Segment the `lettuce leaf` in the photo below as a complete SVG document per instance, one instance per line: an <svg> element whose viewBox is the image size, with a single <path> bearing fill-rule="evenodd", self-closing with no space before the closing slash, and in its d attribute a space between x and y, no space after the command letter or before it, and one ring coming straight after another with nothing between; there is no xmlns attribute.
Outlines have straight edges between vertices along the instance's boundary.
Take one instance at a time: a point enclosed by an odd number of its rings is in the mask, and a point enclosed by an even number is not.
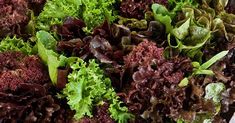
<svg viewBox="0 0 235 123"><path fill-rule="evenodd" d="M210 75L214 75L213 71L209 70L207 70L208 68L219 60L221 59L228 54L229 51L223 51L219 53L214 56L206 62L201 65L200 64L199 62L192 62L192 64L194 67L193 74L197 75L202 74Z"/></svg>
<svg viewBox="0 0 235 123"><path fill-rule="evenodd" d="M90 33L93 29L101 24L106 20L108 20L108 22L113 22L116 18L116 16L114 16L114 9L113 4L117 1L113 0L48 0L45 5L42 12L40 14L37 19L38 23L37 24L38 29L49 31L50 27L57 24L62 24L65 18L68 17L79 18L83 20L87 26L83 29L88 33Z"/></svg>
<svg viewBox="0 0 235 123"><path fill-rule="evenodd" d="M79 17L80 11L80 7L82 4L82 0L47 0L47 1L44 7L42 12L40 14L37 19L38 23L37 24L38 29L45 30L47 30L48 31L52 25L61 24L66 17Z"/></svg>
<svg viewBox="0 0 235 123"><path fill-rule="evenodd" d="M158 4L152 4L152 8L154 15L155 20L159 21L160 22L165 25L166 29L166 32L169 33L171 32L172 28L173 28L171 24L172 20L172 19L175 15L175 13L173 12L169 12L166 8L165 6Z"/></svg>
<svg viewBox="0 0 235 123"><path fill-rule="evenodd" d="M57 54L57 53L52 50L54 50L57 43L56 41L50 33L44 31L40 31L36 33L37 41L38 54L45 64L48 66L49 74L51 80L54 85L57 83L57 71L58 67L64 67L66 64L67 58L65 56Z"/></svg>
<svg viewBox="0 0 235 123"><path fill-rule="evenodd" d="M25 54L31 54L33 53L32 44L31 46L30 42L24 42L22 39L14 37L13 38L7 37L1 41L0 44L0 52L9 51L20 51Z"/></svg>
<svg viewBox="0 0 235 123"><path fill-rule="evenodd" d="M211 83L207 85L205 89L206 94L205 95L205 99L211 100L210 99L215 103L219 103L221 100L222 99L221 94L225 89L225 85L222 83Z"/></svg>
<svg viewBox="0 0 235 123"><path fill-rule="evenodd" d="M116 16L114 16L114 14L113 9L114 11L113 4L117 1L113 0L82 0L83 2L84 10L83 8L83 13L82 17L87 26L84 30L89 33L90 32L96 27L103 23L105 19L106 20L109 22L113 22L116 18Z"/></svg>
<svg viewBox="0 0 235 123"><path fill-rule="evenodd" d="M166 9L164 6L158 4L154 4L152 5L152 9L154 14L155 20L159 21L164 24L166 28L166 32L168 35L167 39L168 41L169 47L177 49L183 54L197 61L201 62L203 54L201 50L205 44L209 42L212 37L212 33L219 29L223 29L224 30L223 26L217 18L213 19L215 16L213 9L209 8L198 9L196 8L197 4L191 0L179 0L181 1L174 0L170 0L170 5L174 7L171 11ZM173 20L177 19L178 14L179 15L185 17L181 20L177 20L177 23L172 23ZM182 13L177 13L180 12Z"/></svg>
<svg viewBox="0 0 235 123"><path fill-rule="evenodd" d="M221 59L228 54L229 51L223 51L219 53L214 56L206 62L201 65L200 64L199 62L192 62L192 66L194 67L193 70L193 72L191 76L190 77L186 77L182 80L181 81L178 85L180 87L184 87L188 85L189 83L189 78L190 78L195 75L214 75L214 72L213 71L208 69L208 68L219 60Z"/></svg>
<svg viewBox="0 0 235 123"><path fill-rule="evenodd" d="M215 115L219 113L221 109L221 105L220 101L222 100L222 92L225 91L226 87L225 87L224 83L218 82L216 83L211 83L206 86L205 91L205 97L203 97L207 100L212 100L215 106Z"/></svg>
<svg viewBox="0 0 235 123"><path fill-rule="evenodd" d="M108 101L110 105L109 110L111 117L120 123L127 123L129 119L133 118L133 115L132 115L128 113L128 109L120 105L123 103L118 100L119 97L116 94L111 84L111 80L103 75L104 73L99 67L99 65L94 61L96 60L91 60L90 59L89 64L85 62L81 59L77 59L77 61L72 64L71 65L72 73L68 75L68 82L62 92L61 96L66 98L67 99L71 109L76 111L75 115L74 117L79 120L80 119L85 116L93 117L92 116L92 111L93 107L99 104L104 101Z"/></svg>

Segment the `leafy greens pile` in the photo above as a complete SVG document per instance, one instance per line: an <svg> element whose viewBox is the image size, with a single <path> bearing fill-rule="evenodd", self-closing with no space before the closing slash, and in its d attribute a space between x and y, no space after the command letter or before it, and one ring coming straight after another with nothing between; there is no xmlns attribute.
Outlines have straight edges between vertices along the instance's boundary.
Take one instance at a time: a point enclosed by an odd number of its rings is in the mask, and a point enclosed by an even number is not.
<svg viewBox="0 0 235 123"><path fill-rule="evenodd" d="M235 11L234 0L102 0L10 0L0 1L0 122L30 122L87 123L215 123L233 122L235 109Z"/></svg>
<svg viewBox="0 0 235 123"><path fill-rule="evenodd" d="M89 33L90 32L97 26L98 26L104 22L104 20L109 20L107 21L112 22L116 19L115 14L113 6L115 4L115 0L65 0L48 0L45 5L43 9L43 10L38 17L38 28L40 29L49 30L51 26L58 24L62 24L66 17L71 17L83 19L86 25L86 28L84 28L85 31Z"/></svg>

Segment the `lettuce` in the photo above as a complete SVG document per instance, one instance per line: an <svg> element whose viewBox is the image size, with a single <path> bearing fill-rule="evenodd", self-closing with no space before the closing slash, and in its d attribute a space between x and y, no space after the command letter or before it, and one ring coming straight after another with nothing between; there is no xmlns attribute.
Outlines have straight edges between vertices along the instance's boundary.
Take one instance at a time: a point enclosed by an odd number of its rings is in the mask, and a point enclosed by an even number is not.
<svg viewBox="0 0 235 123"><path fill-rule="evenodd" d="M85 29L86 32L90 32L97 26L98 26L104 22L104 20L108 20L108 22L113 22L116 18L116 16L114 16L113 7L113 6L116 1L114 0L82 0L83 2L83 6L84 6L82 18L86 24L87 27Z"/></svg>
<svg viewBox="0 0 235 123"><path fill-rule="evenodd" d="M49 75L51 80L54 85L57 83L57 71L58 67L64 67L66 64L68 59L65 56L57 54L54 50L57 43L53 36L49 33L44 31L40 31L36 33L37 41L38 54L43 61L48 67Z"/></svg>
<svg viewBox="0 0 235 123"><path fill-rule="evenodd" d="M214 75L214 72L212 70L208 70L208 68L219 60L226 56L227 55L229 51L223 51L219 53L214 56L206 62L201 65L200 64L199 62L192 62L192 66L194 67L193 70L193 72L191 76L190 77L186 77L182 80L181 81L178 85L180 87L184 87L188 85L189 83L189 79L187 78L190 78L195 75Z"/></svg>
<svg viewBox="0 0 235 123"><path fill-rule="evenodd" d="M84 28L85 31L89 33L96 27L103 23L106 19L109 22L113 22L116 18L116 16L114 16L113 7L114 2L115 4L115 0L48 0L45 5L42 12L40 14L37 19L37 25L38 29L49 31L50 27L57 24L62 24L65 18L68 17L78 18L82 19L85 23L87 27Z"/></svg>
<svg viewBox="0 0 235 123"><path fill-rule="evenodd" d="M9 37L7 37L1 41L0 44L0 52L9 51L20 51L25 54L32 54L33 52L32 46L29 42L25 42L21 39L15 37L11 38Z"/></svg>
<svg viewBox="0 0 235 123"><path fill-rule="evenodd" d="M165 6L158 4L152 4L152 8L154 15L155 20L159 21L160 22L165 25L166 29L166 32L169 33L170 33L173 28L171 24L172 20L172 19L175 15L175 13L173 12L169 12L166 8Z"/></svg>
<svg viewBox="0 0 235 123"><path fill-rule="evenodd" d="M38 17L37 20L38 23L37 24L38 29L47 30L47 32L50 28L50 26L63 23L63 20L67 17L79 17L80 11L80 6L82 5L82 1L80 0L47 0L47 1L43 9L43 10Z"/></svg>
<svg viewBox="0 0 235 123"><path fill-rule="evenodd" d="M219 53L214 56L206 62L201 65L200 64L199 62L192 62L192 64L194 67L193 74L197 75L202 74L210 75L214 75L213 71L209 70L207 70L208 68L219 60L221 59L228 54L229 51L223 51Z"/></svg>
<svg viewBox="0 0 235 123"><path fill-rule="evenodd" d="M75 115L74 117L79 120L80 119L85 116L93 117L92 116L92 111L93 107L102 103L100 102L107 101L110 103L109 110L111 117L120 123L127 123L129 119L133 118L133 116L132 115L128 113L128 109L125 107L121 106L121 102L117 99L119 98L116 94L111 84L111 80L103 75L103 71L99 68L99 66L94 60L90 60L88 64L81 59L78 59L77 61L72 64L71 65L72 73L68 75L68 82L62 92L61 96L66 98L67 99L71 109L76 111Z"/></svg>
<svg viewBox="0 0 235 123"><path fill-rule="evenodd" d="M166 9L164 6L157 4L152 4L152 9L154 14L155 20L157 20L164 24L166 28L166 33L168 34L167 39L170 48L176 49L184 55L189 57L197 62L202 63L203 51L207 45L212 44L209 42L219 35L224 36L228 39L227 30L225 25L226 25L223 12L216 15L219 11L212 8L208 5L207 1L203 1L203 5L201 8L197 8L197 4L191 0L170 0L168 4L173 7L171 11ZM220 6L222 9L225 3L227 2L217 1L216 5ZM179 14L179 17L183 16L183 19L177 20ZM176 20L176 23L172 23L173 20ZM231 18L230 16L226 18Z"/></svg>
<svg viewBox="0 0 235 123"><path fill-rule="evenodd" d="M221 109L221 103L220 103L222 99L222 94L224 90L225 92L226 87L225 87L224 83L218 82L216 83L212 83L208 84L205 88L205 97L203 97L207 100L212 100L215 106L215 115L219 113Z"/></svg>
<svg viewBox="0 0 235 123"><path fill-rule="evenodd" d="M51 34L45 31L38 31L36 34L37 42L36 47L37 45L38 54L39 56L42 60L48 67L49 75L51 80L53 84L54 85L58 84L57 82L58 76L58 68L62 67L60 68L66 67L70 65L70 63L74 62L77 58L78 57L66 57L63 55L58 54L55 50L56 48L57 42Z"/></svg>
<svg viewBox="0 0 235 123"><path fill-rule="evenodd" d="M206 94L205 95L205 99L209 99L207 100L211 99L214 103L219 103L221 100L222 99L221 94L225 89L225 85L222 83L211 83L207 85L205 89Z"/></svg>

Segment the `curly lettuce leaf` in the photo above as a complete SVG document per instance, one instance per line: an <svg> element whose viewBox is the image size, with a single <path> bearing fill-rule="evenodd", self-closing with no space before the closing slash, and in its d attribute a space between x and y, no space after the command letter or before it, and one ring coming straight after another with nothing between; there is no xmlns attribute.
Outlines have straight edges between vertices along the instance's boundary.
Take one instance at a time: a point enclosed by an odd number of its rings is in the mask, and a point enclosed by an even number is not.
<svg viewBox="0 0 235 123"><path fill-rule="evenodd" d="M93 117L92 116L92 111L93 107L97 105L106 100L109 101L110 106L109 109L112 118L119 122L120 123L127 123L129 119L133 118L133 116L132 115L128 113L128 109L125 107L121 106L122 101L121 103L118 99L118 97L113 89L111 84L111 80L109 78L105 77L103 72L99 67L99 65L93 60L89 60L89 64L85 62L81 59L77 59L77 61L72 64L71 65L72 73L68 75L68 82L62 92L62 97L66 97L66 99L67 99L71 109L76 111L75 116L76 119L80 119L85 116Z"/></svg>
<svg viewBox="0 0 235 123"><path fill-rule="evenodd" d="M47 0L47 1L44 7L42 12L40 14L37 19L38 23L37 27L40 29L49 31L51 25L61 24L66 17L79 17L80 12L80 8L82 4L82 0Z"/></svg>
<svg viewBox="0 0 235 123"><path fill-rule="evenodd" d="M93 29L101 24L106 20L109 22L113 22L116 18L114 11L114 7L113 6L116 1L114 0L48 0L45 5L42 12L40 14L37 19L38 23L37 28L38 26L38 29L49 31L50 27L53 25L62 24L65 18L68 17L79 18L83 20L85 22L86 26L84 29L87 33L91 33Z"/></svg>
<svg viewBox="0 0 235 123"><path fill-rule="evenodd" d="M113 88L111 89L109 89L107 93L106 93L104 97L107 99L111 100L111 105L110 103L109 111L111 115L112 118L119 123L127 123L129 120L134 118L134 116L132 114L128 113L128 108L124 106L120 106L123 104L121 103L123 102L119 101L119 97L117 96L116 95L116 94Z"/></svg>
<svg viewBox="0 0 235 123"><path fill-rule="evenodd" d="M25 54L32 54L33 52L32 45L28 42L24 42L22 39L14 37L13 38L7 37L1 41L0 44L0 52L9 51L20 51Z"/></svg>
<svg viewBox="0 0 235 123"><path fill-rule="evenodd" d="M104 22L104 20L108 20L108 22L113 22L116 18L115 13L114 15L114 10L113 6L116 1L114 0L82 0L83 5L84 7L82 15L82 17L84 21L85 22L87 27L83 29L87 32L90 33L93 29L94 28L98 26Z"/></svg>

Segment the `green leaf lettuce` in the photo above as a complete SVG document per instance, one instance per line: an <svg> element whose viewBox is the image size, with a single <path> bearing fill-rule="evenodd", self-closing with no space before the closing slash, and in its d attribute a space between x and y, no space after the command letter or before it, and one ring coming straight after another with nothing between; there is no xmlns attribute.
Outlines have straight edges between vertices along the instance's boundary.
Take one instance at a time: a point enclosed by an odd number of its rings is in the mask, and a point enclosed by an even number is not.
<svg viewBox="0 0 235 123"><path fill-rule="evenodd" d="M24 42L23 39L18 38L14 37L13 38L7 37L1 41L0 44L0 52L9 51L20 51L25 54L31 54L33 53L32 46L30 43L31 42Z"/></svg>
<svg viewBox="0 0 235 123"><path fill-rule="evenodd" d="M110 104L109 109L109 111L111 115L111 117L120 123L127 123L129 119L133 118L133 115L132 115L128 113L128 109L125 107L121 106L121 102L117 99L119 98L116 94L111 85L111 80L103 75L103 71L99 68L99 65L93 60L89 60L89 64L80 59L77 60L77 61L72 64L71 65L72 73L68 75L68 82L62 92L62 97L66 97L66 99L67 99L71 109L76 111L75 116L76 119L80 119L85 116L86 116L92 117L92 110L94 106L101 104L101 102L106 101Z"/></svg>

